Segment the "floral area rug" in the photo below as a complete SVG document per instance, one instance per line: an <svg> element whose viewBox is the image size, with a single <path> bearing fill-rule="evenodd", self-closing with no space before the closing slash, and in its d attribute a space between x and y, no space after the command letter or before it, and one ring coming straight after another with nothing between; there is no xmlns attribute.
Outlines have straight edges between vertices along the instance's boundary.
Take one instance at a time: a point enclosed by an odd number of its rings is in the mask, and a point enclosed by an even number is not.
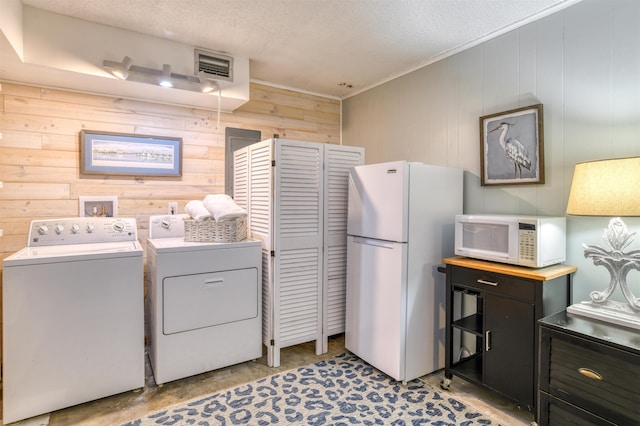
<svg viewBox="0 0 640 426"><path fill-rule="evenodd" d="M153 413L144 418L126 423L122 426L178 425L211 426L251 425L256 426L279 425L383 425L387 426L416 425L498 425L495 421L449 396L448 392L438 390L418 380L413 380L405 385L392 379L350 353L344 353L311 365L284 372Z"/></svg>

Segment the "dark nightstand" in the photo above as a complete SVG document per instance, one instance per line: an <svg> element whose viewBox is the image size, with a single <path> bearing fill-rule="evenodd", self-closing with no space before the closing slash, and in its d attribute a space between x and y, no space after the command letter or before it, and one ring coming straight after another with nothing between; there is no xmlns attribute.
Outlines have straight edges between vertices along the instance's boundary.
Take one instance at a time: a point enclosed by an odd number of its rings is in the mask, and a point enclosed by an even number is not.
<svg viewBox="0 0 640 426"><path fill-rule="evenodd" d="M538 415L538 424L555 426L568 425L640 425L640 331L562 312L540 319Z"/></svg>

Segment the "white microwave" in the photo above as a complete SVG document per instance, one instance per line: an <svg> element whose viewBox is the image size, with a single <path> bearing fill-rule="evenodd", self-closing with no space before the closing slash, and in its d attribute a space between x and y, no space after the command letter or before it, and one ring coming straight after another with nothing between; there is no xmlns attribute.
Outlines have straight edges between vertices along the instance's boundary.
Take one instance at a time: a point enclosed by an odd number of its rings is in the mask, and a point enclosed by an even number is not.
<svg viewBox="0 0 640 426"><path fill-rule="evenodd" d="M538 268L566 261L566 217L492 215L482 214L480 215L457 215L455 219L455 254L468 257L523 266Z"/></svg>

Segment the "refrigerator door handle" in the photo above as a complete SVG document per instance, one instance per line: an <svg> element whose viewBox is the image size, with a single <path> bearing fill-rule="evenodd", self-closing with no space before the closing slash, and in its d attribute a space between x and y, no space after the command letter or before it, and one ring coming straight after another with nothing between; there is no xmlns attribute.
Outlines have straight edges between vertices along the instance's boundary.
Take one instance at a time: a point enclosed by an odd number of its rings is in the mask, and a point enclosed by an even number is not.
<svg viewBox="0 0 640 426"><path fill-rule="evenodd" d="M393 249L394 247L394 243L392 242L387 241L368 238L360 237L353 237L353 242L358 244L362 244L380 247L383 248Z"/></svg>

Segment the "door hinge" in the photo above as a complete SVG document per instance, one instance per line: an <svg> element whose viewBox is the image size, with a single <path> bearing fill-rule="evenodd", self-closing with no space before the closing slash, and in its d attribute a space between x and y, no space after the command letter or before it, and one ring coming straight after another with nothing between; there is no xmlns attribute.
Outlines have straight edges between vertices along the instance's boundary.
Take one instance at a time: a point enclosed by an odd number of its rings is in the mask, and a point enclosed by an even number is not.
<svg viewBox="0 0 640 426"><path fill-rule="evenodd" d="M270 346L274 346L275 345L275 341L276 340L272 339L270 341Z"/></svg>
<svg viewBox="0 0 640 426"><path fill-rule="evenodd" d="M271 257L275 257L275 251L271 250L273 251L270 251L270 255Z"/></svg>
<svg viewBox="0 0 640 426"><path fill-rule="evenodd" d="M271 165L273 167L277 166L276 165L276 161L274 160L272 160Z"/></svg>

